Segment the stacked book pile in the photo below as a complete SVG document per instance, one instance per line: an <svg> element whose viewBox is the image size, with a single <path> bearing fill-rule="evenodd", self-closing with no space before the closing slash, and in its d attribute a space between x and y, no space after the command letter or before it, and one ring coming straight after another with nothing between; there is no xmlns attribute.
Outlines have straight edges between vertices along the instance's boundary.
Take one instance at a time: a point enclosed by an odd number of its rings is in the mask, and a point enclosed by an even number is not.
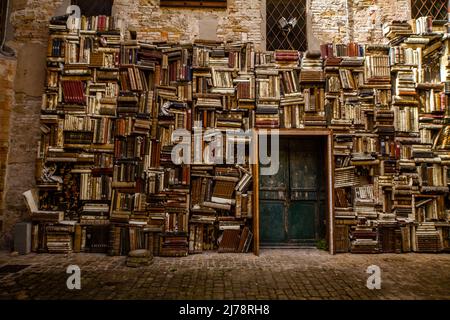
<svg viewBox="0 0 450 320"><path fill-rule="evenodd" d="M287 128L302 128L304 125L304 96L303 96L299 81L299 62L302 60L299 60L300 54L296 51L285 51L281 52L277 51L275 53L276 65L280 75L280 93L281 97L280 102L280 127ZM281 63L289 56L291 56L292 62L291 64Z"/></svg>
<svg viewBox="0 0 450 320"><path fill-rule="evenodd" d="M83 205L82 210L80 217L80 225L98 225L109 224L109 213L110 209L109 204L101 203L87 203Z"/></svg>
<svg viewBox="0 0 450 320"><path fill-rule="evenodd" d="M209 201L204 202L204 206L216 209L223 210L231 210L231 207L237 205L234 197L235 191L236 186L239 181L239 172L236 168L230 167L216 167L214 171L214 183L212 187L211 193L211 197Z"/></svg>
<svg viewBox="0 0 450 320"><path fill-rule="evenodd" d="M343 187L339 188L335 188L335 218L340 220L355 219L356 215L356 214L349 200L349 194L347 194L346 189Z"/></svg>
<svg viewBox="0 0 450 320"><path fill-rule="evenodd" d="M376 133L384 135L393 135L395 130L394 121L394 112L390 110L377 109L375 113L375 124L374 128Z"/></svg>
<svg viewBox="0 0 450 320"><path fill-rule="evenodd" d="M109 240L110 225L101 225L75 225L74 246L74 252L106 253L110 245Z"/></svg>
<svg viewBox="0 0 450 320"><path fill-rule="evenodd" d="M160 236L160 242L159 255L166 257L176 257L187 256L189 247L188 246L188 237L187 233L161 233Z"/></svg>
<svg viewBox="0 0 450 320"><path fill-rule="evenodd" d="M321 128L325 127L327 123L325 115L325 90L324 86L325 76L323 70L323 62L319 51L307 51L304 55L301 64L300 78L299 80L302 88L304 99L304 108L305 112L304 119L304 126L311 128Z"/></svg>
<svg viewBox="0 0 450 320"><path fill-rule="evenodd" d="M363 219L359 219L358 225L354 227L351 233L351 253L379 253L379 247L377 237L377 231L374 231L375 227L366 224L368 223Z"/></svg>
<svg viewBox="0 0 450 320"><path fill-rule="evenodd" d="M46 245L49 253L65 253L63 254L71 253L73 249L72 239L72 235L74 231L74 226L65 224L57 224L53 225L46 225Z"/></svg>
<svg viewBox="0 0 450 320"><path fill-rule="evenodd" d="M389 40L390 45L394 46L401 42L406 38L412 35L413 31L411 26L407 21L393 20L393 21L383 24L383 36Z"/></svg>
<svg viewBox="0 0 450 320"><path fill-rule="evenodd" d="M343 67L348 67L352 68L363 67L364 65L364 57L362 56L356 56L352 57L342 57L342 60L341 60L339 65Z"/></svg>
<svg viewBox="0 0 450 320"><path fill-rule="evenodd" d="M274 53L275 64L276 63L278 67L283 68L294 68L298 66L299 62L300 54L298 51L294 50L276 50Z"/></svg>
<svg viewBox="0 0 450 320"><path fill-rule="evenodd" d="M394 84L395 90L394 103L399 104L417 105L418 103L416 99L415 79L413 71L410 69L403 69L397 68L397 75Z"/></svg>
<svg viewBox="0 0 450 320"><path fill-rule="evenodd" d="M202 221L201 219L195 219L194 216L191 219L189 235L189 254L203 253L203 251L214 250L216 246L215 236L214 231L214 225L210 224L206 221Z"/></svg>
<svg viewBox="0 0 450 320"><path fill-rule="evenodd" d="M165 207L166 216L165 231L168 232L186 232L187 230L188 219L189 199L189 190L186 188L174 188L165 192L166 196Z"/></svg>
<svg viewBox="0 0 450 320"><path fill-rule="evenodd" d="M354 186L358 184L359 184L359 179L357 175L355 173L355 167L353 166L345 166L347 167L337 168L335 170L335 187L338 188Z"/></svg>
<svg viewBox="0 0 450 320"><path fill-rule="evenodd" d="M302 59L301 63L300 82L308 82L313 81L311 82L323 81L324 79L323 66L323 62L320 51L307 51Z"/></svg>
<svg viewBox="0 0 450 320"><path fill-rule="evenodd" d="M383 253L401 253L402 249L402 236L400 228L397 227L395 220L392 222L383 222L378 225L379 238L380 252Z"/></svg>
<svg viewBox="0 0 450 320"><path fill-rule="evenodd" d="M225 229L223 233L220 242L218 250L219 253L233 253L237 251L239 245L240 237L240 231L237 229Z"/></svg>
<svg viewBox="0 0 450 320"><path fill-rule="evenodd" d="M151 262L153 257L150 251L141 249L140 250L136 250L130 251L127 258L126 265L129 267L133 267L148 266Z"/></svg>
<svg viewBox="0 0 450 320"><path fill-rule="evenodd" d="M374 195L373 185L365 185L363 186L354 187L354 201L353 206L356 213L358 217L362 217L368 220L372 219L376 219L378 216L376 208L376 203Z"/></svg>
<svg viewBox="0 0 450 320"><path fill-rule="evenodd" d="M280 123L279 114L280 92L280 84L279 71L268 67L264 65L256 66L255 70L256 76L256 88L257 96L255 116L255 127L264 128L278 128Z"/></svg>
<svg viewBox="0 0 450 320"><path fill-rule="evenodd" d="M364 45L353 42L351 42L347 44L340 44L330 43L322 44L320 47L321 55L323 59L331 59L339 57L360 57L364 56Z"/></svg>
<svg viewBox="0 0 450 320"><path fill-rule="evenodd" d="M391 80L389 59L389 55L390 47L386 45L369 45L366 47L365 68L365 75L367 83L380 84L386 83L389 84Z"/></svg>
<svg viewBox="0 0 450 320"><path fill-rule="evenodd" d="M410 221L414 220L413 215L413 207L412 199L413 195L419 193L418 186L413 185L412 177L402 176L399 177L394 177L393 184L393 202L392 211L396 216L397 218Z"/></svg>
<svg viewBox="0 0 450 320"><path fill-rule="evenodd" d="M418 226L416 231L417 241L417 252L438 252L442 250L442 244L439 233L436 228L432 222L423 223Z"/></svg>

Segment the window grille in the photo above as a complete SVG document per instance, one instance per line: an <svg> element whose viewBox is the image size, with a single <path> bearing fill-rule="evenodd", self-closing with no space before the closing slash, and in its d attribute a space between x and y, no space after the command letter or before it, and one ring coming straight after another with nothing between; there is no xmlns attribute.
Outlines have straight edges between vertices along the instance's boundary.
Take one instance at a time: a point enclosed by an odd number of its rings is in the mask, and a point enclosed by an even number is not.
<svg viewBox="0 0 450 320"><path fill-rule="evenodd" d="M306 6L307 0L267 0L266 5L266 44L267 50L272 51L278 49L292 49L302 51L307 51ZM281 28L279 24L279 20L284 17L288 21L292 18L297 18L297 23L287 35Z"/></svg>
<svg viewBox="0 0 450 320"><path fill-rule="evenodd" d="M424 16L432 16L434 20L447 20L447 10L448 0L412 0L412 18L418 18Z"/></svg>

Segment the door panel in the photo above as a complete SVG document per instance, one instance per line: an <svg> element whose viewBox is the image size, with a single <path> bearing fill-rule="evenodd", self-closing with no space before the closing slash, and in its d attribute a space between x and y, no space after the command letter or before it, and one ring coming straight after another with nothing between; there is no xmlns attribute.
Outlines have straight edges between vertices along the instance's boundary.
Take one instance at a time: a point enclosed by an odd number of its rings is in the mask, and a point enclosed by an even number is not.
<svg viewBox="0 0 450 320"><path fill-rule="evenodd" d="M319 155L320 150L318 144L314 143L314 141L302 140L299 142L291 139L289 152L290 162L290 197L291 201L309 200L314 201L318 199L318 189L320 174L319 166L320 162Z"/></svg>
<svg viewBox="0 0 450 320"><path fill-rule="evenodd" d="M289 174L289 157L288 153L289 151L288 147L289 147L288 143L283 143L283 139L280 139L279 158L279 170L275 175L267 176L260 175L260 199L282 200L285 201L287 197L288 192Z"/></svg>
<svg viewBox="0 0 450 320"><path fill-rule="evenodd" d="M262 199L260 207L260 235L262 244L270 244L281 243L286 241L285 223L284 214L285 207L284 206L284 202L277 201L263 200Z"/></svg>
<svg viewBox="0 0 450 320"><path fill-rule="evenodd" d="M285 202L287 199L289 178L288 145L287 143L280 143L279 158L279 170L275 175L269 176L260 175L260 228L261 243L272 244L281 243L286 241L285 221Z"/></svg>
<svg viewBox="0 0 450 320"><path fill-rule="evenodd" d="M288 214L288 239L295 242L300 242L308 240L313 241L315 238L315 226L316 204L313 202L299 201L295 201L290 204Z"/></svg>
<svg viewBox="0 0 450 320"><path fill-rule="evenodd" d="M290 193L290 201L288 211L288 239L294 242L313 242L316 238L316 233L318 221L318 189L320 173L319 172L319 151L320 153L319 145L312 140L299 140L301 141L290 140L289 147L290 183L289 181Z"/></svg>
<svg viewBox="0 0 450 320"><path fill-rule="evenodd" d="M326 218L327 220L326 213L326 200L322 198L319 202L318 222L317 220L316 223L316 238L319 239L325 239L326 235ZM325 194L325 190L323 194L324 196ZM322 195L322 194L323 193L319 194Z"/></svg>

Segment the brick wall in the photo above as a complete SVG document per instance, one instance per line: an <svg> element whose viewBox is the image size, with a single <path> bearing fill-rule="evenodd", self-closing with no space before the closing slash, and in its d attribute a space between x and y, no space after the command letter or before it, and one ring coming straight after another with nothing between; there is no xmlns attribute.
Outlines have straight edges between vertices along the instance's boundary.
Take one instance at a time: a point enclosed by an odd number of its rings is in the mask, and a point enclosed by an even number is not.
<svg viewBox="0 0 450 320"><path fill-rule="evenodd" d="M39 116L41 96L44 84L45 72L45 55L48 33L48 22L51 16L64 14L70 0L13 0L10 20L14 29L14 36L7 44L16 51L16 58L10 59L0 58L0 243L4 247L9 241L14 224L28 215L21 193L34 186L34 173L37 143L39 136ZM140 40L169 40L187 42L200 38L224 40L248 40L256 43L256 48L265 49L265 0L228 0L228 9L205 9L159 8L159 0L115 0L113 14L119 14L128 22L129 26L137 31ZM308 0L309 44L333 41L341 42L351 40L365 42L382 42L381 25L384 21L409 18L410 12L409 0ZM373 3L377 5L377 9L371 18L370 14Z"/></svg>

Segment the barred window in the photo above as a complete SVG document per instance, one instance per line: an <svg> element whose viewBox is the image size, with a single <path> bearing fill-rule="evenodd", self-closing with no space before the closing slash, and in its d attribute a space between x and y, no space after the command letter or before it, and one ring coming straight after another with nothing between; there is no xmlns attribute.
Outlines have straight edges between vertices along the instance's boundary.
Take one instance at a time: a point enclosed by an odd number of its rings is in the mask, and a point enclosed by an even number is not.
<svg viewBox="0 0 450 320"><path fill-rule="evenodd" d="M292 49L302 51L307 51L306 9L307 0L267 0L266 5L266 46L269 51L280 49ZM291 19L296 19L296 23L293 27L289 22ZM280 19L285 21L280 23ZM286 26L283 29L283 24Z"/></svg>
<svg viewBox="0 0 450 320"><path fill-rule="evenodd" d="M412 5L412 18L418 18L424 16L432 16L434 20L447 20L447 12L448 0L412 0L411 7Z"/></svg>
<svg viewBox="0 0 450 320"><path fill-rule="evenodd" d="M112 15L113 0L72 0L72 5L76 5L80 7L81 11L81 15L88 16L86 17L103 15L110 16Z"/></svg>

